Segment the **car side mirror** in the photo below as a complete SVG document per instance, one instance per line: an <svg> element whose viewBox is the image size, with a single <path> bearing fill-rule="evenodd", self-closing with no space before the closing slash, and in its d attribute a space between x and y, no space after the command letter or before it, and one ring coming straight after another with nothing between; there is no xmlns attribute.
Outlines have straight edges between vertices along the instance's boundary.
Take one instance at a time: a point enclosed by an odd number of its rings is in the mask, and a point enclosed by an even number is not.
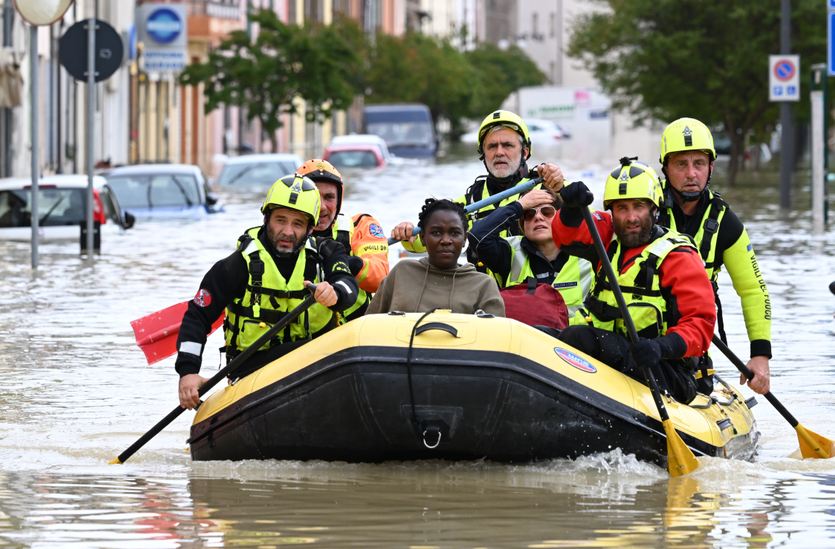
<svg viewBox="0 0 835 549"><path fill-rule="evenodd" d="M134 215L127 211L125 211L123 217L121 224L122 228L126 230L132 228L135 224L136 219Z"/></svg>

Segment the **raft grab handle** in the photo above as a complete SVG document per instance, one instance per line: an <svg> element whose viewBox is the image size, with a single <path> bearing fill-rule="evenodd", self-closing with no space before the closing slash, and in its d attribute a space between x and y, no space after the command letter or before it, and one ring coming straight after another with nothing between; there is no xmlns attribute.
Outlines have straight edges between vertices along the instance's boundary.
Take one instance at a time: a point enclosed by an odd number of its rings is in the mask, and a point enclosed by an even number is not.
<svg viewBox="0 0 835 549"><path fill-rule="evenodd" d="M448 324L440 322L429 322L418 327L415 331L415 335L419 335L427 331L432 330L438 330L446 332L457 338L458 336L458 332L456 328Z"/></svg>

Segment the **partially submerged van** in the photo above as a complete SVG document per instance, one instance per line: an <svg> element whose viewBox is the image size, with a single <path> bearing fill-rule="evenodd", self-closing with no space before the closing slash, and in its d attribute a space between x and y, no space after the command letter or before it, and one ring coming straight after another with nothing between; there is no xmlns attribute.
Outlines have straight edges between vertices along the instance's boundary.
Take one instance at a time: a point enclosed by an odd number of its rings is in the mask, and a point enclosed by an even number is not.
<svg viewBox="0 0 835 549"><path fill-rule="evenodd" d="M378 135L385 140L391 153L396 156L410 158L432 158L437 154L438 142L431 113L428 107L422 104L381 104L365 106L363 125L365 133Z"/></svg>

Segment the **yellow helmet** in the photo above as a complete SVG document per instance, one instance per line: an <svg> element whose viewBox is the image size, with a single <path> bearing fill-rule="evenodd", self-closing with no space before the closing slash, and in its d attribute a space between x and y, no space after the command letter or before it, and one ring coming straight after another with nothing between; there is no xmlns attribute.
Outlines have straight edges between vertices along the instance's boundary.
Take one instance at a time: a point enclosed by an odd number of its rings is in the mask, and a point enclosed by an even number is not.
<svg viewBox="0 0 835 549"><path fill-rule="evenodd" d="M499 125L507 127L518 133L522 138L523 146L527 148L527 155L525 161L530 157L531 151L531 143L530 134L527 126L523 119L518 115L510 111L502 110L497 110L486 116L481 123L478 133L478 140L477 151L480 156L484 156L483 147L483 142L488 131L491 127Z"/></svg>
<svg viewBox="0 0 835 549"><path fill-rule="evenodd" d="M604 208L609 208L610 203L615 200L626 199L649 199L656 207L660 207L663 194L662 188L657 173L650 167L634 159L625 157L620 160L621 165L610 173L605 183L603 200Z"/></svg>
<svg viewBox="0 0 835 549"><path fill-rule="evenodd" d="M662 133L660 148L660 162L663 166L669 153L694 150L707 152L711 161L717 159L712 134L705 124L694 118L683 117L671 122Z"/></svg>
<svg viewBox="0 0 835 549"><path fill-rule="evenodd" d="M262 214L266 214L276 207L283 207L300 211L308 215L312 221L311 229L318 223L321 203L319 192L314 182L309 178L299 174L291 174L278 179L269 189L261 209Z"/></svg>

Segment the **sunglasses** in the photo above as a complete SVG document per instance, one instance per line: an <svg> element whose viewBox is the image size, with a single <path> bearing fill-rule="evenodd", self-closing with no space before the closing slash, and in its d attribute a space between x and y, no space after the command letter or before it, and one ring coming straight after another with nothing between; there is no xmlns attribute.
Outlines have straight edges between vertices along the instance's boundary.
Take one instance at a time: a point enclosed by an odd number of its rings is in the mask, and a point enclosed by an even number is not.
<svg viewBox="0 0 835 549"><path fill-rule="evenodd" d="M554 216L556 212L556 208L550 205L546 205L536 208L528 209L524 210L523 215L523 219L526 221L530 221L535 218L535 217L538 212L542 214L546 219L550 219Z"/></svg>

